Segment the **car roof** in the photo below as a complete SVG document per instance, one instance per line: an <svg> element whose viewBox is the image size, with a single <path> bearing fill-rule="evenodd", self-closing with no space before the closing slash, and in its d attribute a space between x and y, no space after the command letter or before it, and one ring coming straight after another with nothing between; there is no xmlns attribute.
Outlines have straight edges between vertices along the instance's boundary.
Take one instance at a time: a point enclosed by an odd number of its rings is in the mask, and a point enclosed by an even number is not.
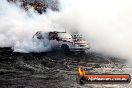
<svg viewBox="0 0 132 88"><path fill-rule="evenodd" d="M67 33L65 32L54 31L52 32L61 33Z"/></svg>

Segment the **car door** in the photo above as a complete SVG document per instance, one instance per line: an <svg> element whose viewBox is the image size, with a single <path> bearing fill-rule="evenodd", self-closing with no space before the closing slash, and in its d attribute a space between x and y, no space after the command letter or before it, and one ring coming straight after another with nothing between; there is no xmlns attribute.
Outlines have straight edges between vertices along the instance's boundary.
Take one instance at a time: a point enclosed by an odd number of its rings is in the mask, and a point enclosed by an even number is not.
<svg viewBox="0 0 132 88"><path fill-rule="evenodd" d="M59 47L59 40L58 42L56 35L57 37L57 33L53 32L50 32L49 34L49 38L52 50L53 49L58 49Z"/></svg>

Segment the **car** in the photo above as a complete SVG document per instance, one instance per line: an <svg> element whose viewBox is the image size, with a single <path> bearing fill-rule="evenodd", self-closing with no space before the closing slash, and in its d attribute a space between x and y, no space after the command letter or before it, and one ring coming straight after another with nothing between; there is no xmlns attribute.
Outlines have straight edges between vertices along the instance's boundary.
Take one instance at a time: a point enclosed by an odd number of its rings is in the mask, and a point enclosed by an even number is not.
<svg viewBox="0 0 132 88"><path fill-rule="evenodd" d="M84 52L89 49L90 49L89 43L87 41L83 40L82 36L81 36L78 34L74 34L74 35L73 37L70 33L64 32L51 31L49 32L38 31L33 35L33 39L37 39L43 41L45 40L43 39L48 39L49 41L48 45L49 43L51 46L51 50L61 49L64 53L71 51L76 52Z"/></svg>

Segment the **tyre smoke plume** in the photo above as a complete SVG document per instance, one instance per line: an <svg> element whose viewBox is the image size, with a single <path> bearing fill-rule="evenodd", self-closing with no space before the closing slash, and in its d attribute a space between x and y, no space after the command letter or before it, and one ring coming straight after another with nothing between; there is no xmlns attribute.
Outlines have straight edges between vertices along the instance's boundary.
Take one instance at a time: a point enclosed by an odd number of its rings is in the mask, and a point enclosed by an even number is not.
<svg viewBox="0 0 132 88"><path fill-rule="evenodd" d="M16 3L9 3L5 0L0 0L0 42L0 47L13 47L11 48L15 51L13 52L23 52L27 53L32 52L42 52L46 51L50 49L50 44L46 44L48 45L44 47L43 44L49 42L47 41L43 42L39 41L32 41L32 38L36 31L53 31L57 29L61 30L60 29L59 25L56 24L51 21L47 14L40 15L40 14L33 10L34 9L30 7L29 11L27 12L19 6L20 3L14 4ZM50 13L50 10L49 11Z"/></svg>
<svg viewBox="0 0 132 88"><path fill-rule="evenodd" d="M131 52L132 50L132 10L131 12L132 7L132 5L131 7L132 1L130 0L77 0L79 1L73 0L69 0L70 3L68 7L67 5L67 8L63 9L63 14L61 14L62 18L61 16L58 21L58 18L57 21L59 24L60 22L62 26L69 28L69 30L75 30L75 29L84 35L86 39L90 42L91 46L91 50L97 52L104 53L102 54L110 55L121 58L129 59L129 62L132 58ZM62 0L62 2L64 1L66 0Z"/></svg>
<svg viewBox="0 0 132 88"><path fill-rule="evenodd" d="M48 50L50 48L44 48L46 47L41 48L42 46L41 44L37 44L35 45L31 40L34 33L41 30L44 31L50 31L55 30L60 31L58 30L64 31L65 29L69 32L78 31L83 34L84 37L90 42L92 51L103 53L108 55L112 55L118 57L125 58L131 60L132 56L131 54L132 48L132 10L132 1L130 0L59 0L60 4L60 11L58 12L53 12L50 10L46 10L48 11L44 14L40 15L31 8L29 12L26 12L19 7L18 5L10 4L3 0L1 0L0 3L0 46L2 47L15 46L14 51L20 50L30 52L32 51L37 52Z"/></svg>

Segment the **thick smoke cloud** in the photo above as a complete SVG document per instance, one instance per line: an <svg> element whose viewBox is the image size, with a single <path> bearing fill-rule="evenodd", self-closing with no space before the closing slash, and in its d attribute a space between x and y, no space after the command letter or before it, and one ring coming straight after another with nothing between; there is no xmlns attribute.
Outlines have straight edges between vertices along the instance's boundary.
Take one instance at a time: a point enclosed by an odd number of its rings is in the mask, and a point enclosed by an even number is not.
<svg viewBox="0 0 132 88"><path fill-rule="evenodd" d="M60 29L59 25L52 23L52 22L48 16L48 15L45 14L41 15L39 14L31 8L30 9L27 13L23 8L20 8L19 2L17 5L13 3L9 3L5 1L7 0L0 0L0 42L0 47L12 47L14 50L14 52L39 52L46 51L50 49L50 46L43 47L43 43L45 43L48 41L42 42L34 41L33 43L32 38L36 31L48 31L52 30Z"/></svg>
<svg viewBox="0 0 132 88"><path fill-rule="evenodd" d="M42 51L33 44L32 43L31 38L34 33L39 30L47 31L54 30L60 30L64 31L65 29L69 32L79 31L79 32L83 34L86 39L90 42L92 51L103 53L105 54L114 56L124 58L131 60L132 56L131 54L132 48L132 25L131 27L132 21L132 10L131 12L132 6L132 1L130 0L59 0L60 4L60 11L58 12L53 12L49 10L48 9L46 14L40 15L31 9L28 13L21 9L17 6L8 4L4 1L0 1L0 11L1 9L0 16L0 42L1 40L0 45L1 47L10 46L14 45L21 49L23 46L24 50L26 45L26 51L38 51L36 52Z"/></svg>
<svg viewBox="0 0 132 88"><path fill-rule="evenodd" d="M132 1L130 0L77 0L79 1L74 0L69 0L69 2L72 1L71 2L67 8L63 9L63 13L59 19L60 20L57 19L56 21L65 27L69 28L70 25L70 29L77 30L84 35L91 45L91 50L97 52L103 53L105 54L114 56L131 60L132 56L131 54L132 48L132 25L131 27L132 21L132 10L131 12L132 7L132 5L131 7ZM63 3L64 0L62 0Z"/></svg>

